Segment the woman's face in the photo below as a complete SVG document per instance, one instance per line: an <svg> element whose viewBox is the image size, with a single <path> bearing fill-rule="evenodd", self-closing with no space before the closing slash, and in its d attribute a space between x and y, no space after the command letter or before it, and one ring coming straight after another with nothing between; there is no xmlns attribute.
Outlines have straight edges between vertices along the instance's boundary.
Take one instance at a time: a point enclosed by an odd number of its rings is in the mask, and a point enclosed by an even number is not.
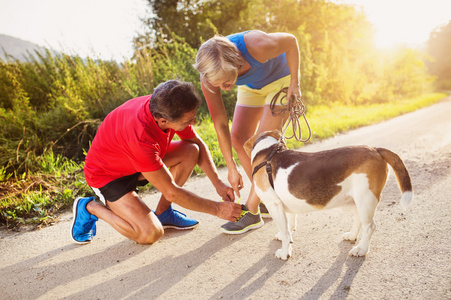
<svg viewBox="0 0 451 300"><path fill-rule="evenodd" d="M226 91L230 91L234 86L237 80L237 77L235 76L230 76L230 77L222 79L213 82L209 82L215 87L219 87L221 90Z"/></svg>

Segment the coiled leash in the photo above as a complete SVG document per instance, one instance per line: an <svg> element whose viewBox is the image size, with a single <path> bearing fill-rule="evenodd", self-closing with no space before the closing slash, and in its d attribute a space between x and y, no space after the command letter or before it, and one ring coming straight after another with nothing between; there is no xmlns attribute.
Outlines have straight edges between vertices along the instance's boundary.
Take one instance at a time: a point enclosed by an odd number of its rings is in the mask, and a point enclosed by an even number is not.
<svg viewBox="0 0 451 300"><path fill-rule="evenodd" d="M297 98L296 95L291 95L290 100L286 103L287 97L288 87L283 88L277 93L275 95L271 101L270 106L271 112L274 117L284 114L288 111L289 113L288 123L286 124L285 128L282 133L282 137L289 139L295 137L296 140L300 142L305 142L309 141L312 135L311 129L305 114L305 106L302 101L301 98ZM306 139L302 139L302 135L300 119L301 115L303 117L308 129L309 133L308 137ZM290 124L291 123L293 131L293 135L289 137L285 137L286 131ZM280 107L276 107L276 104L279 99L280 104ZM285 94L280 98L280 101L279 98L281 94ZM283 122L280 126L283 127Z"/></svg>
<svg viewBox="0 0 451 300"><path fill-rule="evenodd" d="M287 99L288 88L286 87L280 90L273 98L270 104L270 108L273 116L279 116L280 114L284 114L288 111L290 113L287 124L278 142L277 146L271 151L266 160L255 167L252 174L252 178L255 173L266 165L266 169L271 187L274 189L274 183L273 181L271 161L272 157L283 148L282 140L286 138L290 139L294 137L298 141L306 143L311 138L312 132L305 114L305 106L302 102L300 97L299 99L293 94L287 104L283 101ZM302 139L301 125L299 120L302 114L310 134L306 139ZM293 131L293 135L289 137L285 137L285 133L290 123L291 122ZM285 94L279 99L281 106L276 109L276 104L281 94ZM283 122L280 126L283 127Z"/></svg>

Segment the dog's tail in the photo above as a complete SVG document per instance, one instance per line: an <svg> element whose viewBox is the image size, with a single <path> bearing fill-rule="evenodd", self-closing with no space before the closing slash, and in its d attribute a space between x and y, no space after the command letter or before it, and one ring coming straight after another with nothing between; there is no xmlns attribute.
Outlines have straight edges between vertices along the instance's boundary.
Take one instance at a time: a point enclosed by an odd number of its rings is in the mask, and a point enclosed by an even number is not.
<svg viewBox="0 0 451 300"><path fill-rule="evenodd" d="M403 193L401 200L401 204L404 210L407 209L413 198L413 193L411 181L410 176L403 162L399 156L395 153L387 149L383 148L376 148L377 151L382 157L393 169L397 179L398 184L402 193Z"/></svg>

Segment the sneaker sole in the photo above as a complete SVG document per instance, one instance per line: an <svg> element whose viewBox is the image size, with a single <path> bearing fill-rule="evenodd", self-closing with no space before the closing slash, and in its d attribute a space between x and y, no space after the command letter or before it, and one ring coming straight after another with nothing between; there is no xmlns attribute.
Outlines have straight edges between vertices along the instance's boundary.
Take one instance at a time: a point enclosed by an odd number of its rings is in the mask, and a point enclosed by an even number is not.
<svg viewBox="0 0 451 300"><path fill-rule="evenodd" d="M228 231L225 229L221 228L222 231L227 234L236 235L245 233L251 230L257 229L263 226L264 224L263 220L260 220L262 221L256 224L250 225L241 230L237 231Z"/></svg>
<svg viewBox="0 0 451 300"><path fill-rule="evenodd" d="M272 219L271 215L268 213L266 214L261 214L261 217L267 219Z"/></svg>
<svg viewBox="0 0 451 300"><path fill-rule="evenodd" d="M163 228L166 229L184 230L186 230L193 229L199 225L199 223L196 224L191 226L183 227L181 227L173 225L163 225Z"/></svg>
<svg viewBox="0 0 451 300"><path fill-rule="evenodd" d="M84 197L79 197L74 201L73 208L73 214L74 216L72 222L70 234L71 237L74 242L81 245L87 244L91 242L91 240L84 241L80 241L76 240L73 236L73 227L74 227L77 215L77 208L79 201Z"/></svg>

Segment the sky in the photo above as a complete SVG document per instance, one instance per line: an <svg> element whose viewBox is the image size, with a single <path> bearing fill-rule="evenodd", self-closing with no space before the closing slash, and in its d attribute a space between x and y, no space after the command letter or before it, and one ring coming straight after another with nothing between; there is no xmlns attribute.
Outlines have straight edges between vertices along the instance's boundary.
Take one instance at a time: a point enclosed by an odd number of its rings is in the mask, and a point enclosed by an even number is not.
<svg viewBox="0 0 451 300"><path fill-rule="evenodd" d="M132 42L137 33L144 31L140 18L146 16L147 5L145 0L0 0L0 34L5 34L41 45L56 50L63 50L67 53L75 53L81 56L88 56L101 58L121 60L131 57L133 53Z"/></svg>
<svg viewBox="0 0 451 300"><path fill-rule="evenodd" d="M105 59L114 59L120 61L131 57L133 53L132 45L133 37L143 32L143 28L141 19L148 14L147 0L0 0L0 34L5 34L41 45L59 51ZM363 9L369 21L373 23L376 30L375 42L378 47L389 47L399 44L415 47L426 41L429 37L430 32L438 26L447 24L451 19L451 0L332 0L337 3L355 4Z"/></svg>

